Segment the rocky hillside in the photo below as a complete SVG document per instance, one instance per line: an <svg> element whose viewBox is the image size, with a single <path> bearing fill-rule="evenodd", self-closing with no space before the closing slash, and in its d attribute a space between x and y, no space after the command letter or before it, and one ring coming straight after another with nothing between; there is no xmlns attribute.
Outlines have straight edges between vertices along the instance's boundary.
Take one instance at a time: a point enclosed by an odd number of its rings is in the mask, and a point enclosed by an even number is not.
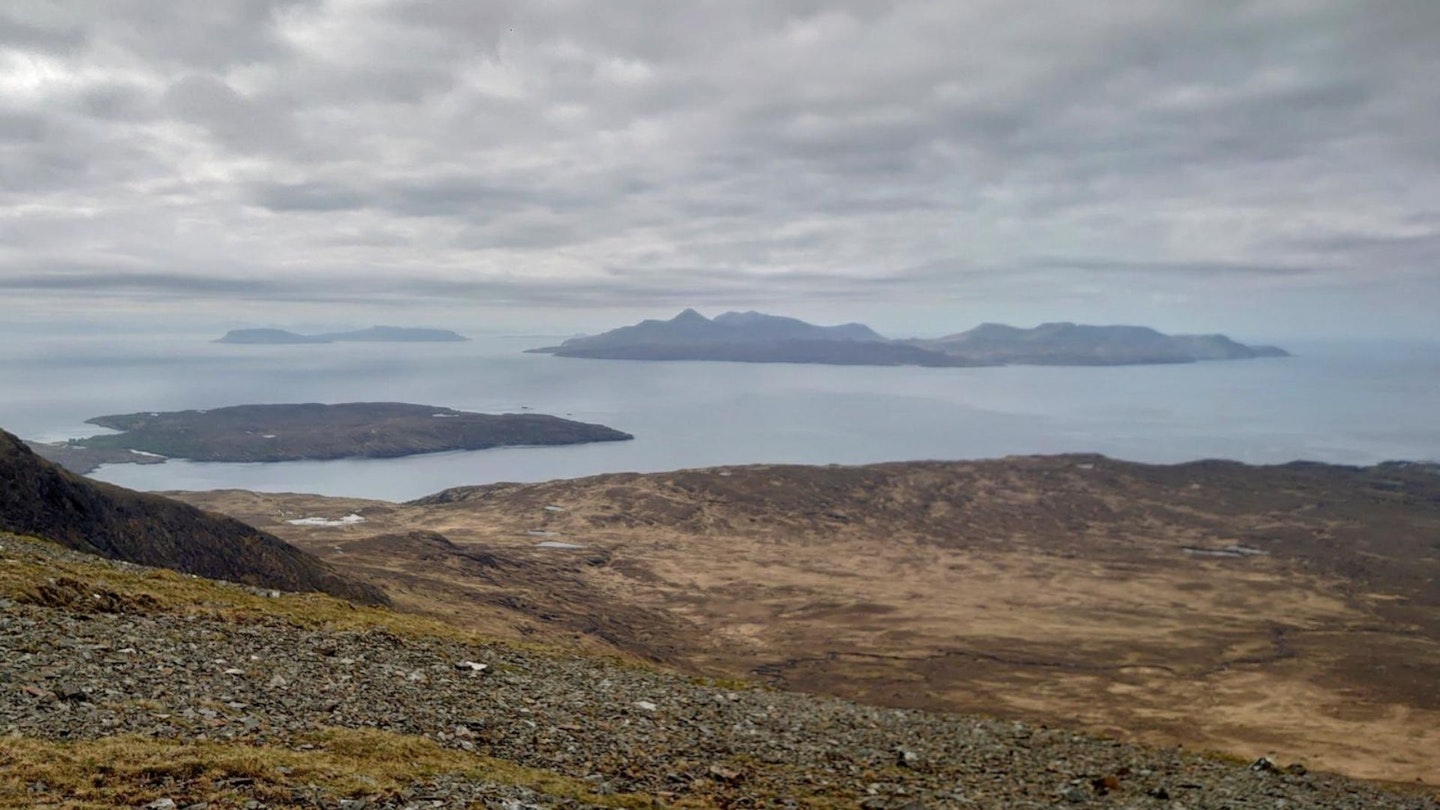
<svg viewBox="0 0 1440 810"><path fill-rule="evenodd" d="M856 467L760 465L455 489L408 504L259 493L183 493L177 496L264 528L358 576L383 584L398 605L500 633L571 643L561 631L702 675L759 678L777 686L899 708L980 713L1091 730L1140 742L1294 760L1364 778L1440 783L1440 527L1440 476L1434 466L1397 463L1364 468L1309 464L1256 467L1225 461L1153 466L1078 454L965 462L907 462ZM364 520L336 525L333 519L353 514Z"/></svg>
<svg viewBox="0 0 1440 810"><path fill-rule="evenodd" d="M275 537L239 521L161 497L139 493L79 477L43 459L12 434L0 431L0 530L40 536L78 550L118 559L287 591L319 591L365 603L386 602L383 592L371 585L337 574L329 565Z"/></svg>
<svg viewBox="0 0 1440 810"><path fill-rule="evenodd" d="M570 657L493 644L387 611L355 610L322 597L293 595L267 600L242 589L101 561L22 537L0 539L0 806L199 808L592 808L596 807L1041 808L1072 806L1128 808L1326 808L1330 810L1436 810L1434 796L1396 792L1308 770L1302 763L1222 760L1023 724L891 709L676 676L616 661Z"/></svg>

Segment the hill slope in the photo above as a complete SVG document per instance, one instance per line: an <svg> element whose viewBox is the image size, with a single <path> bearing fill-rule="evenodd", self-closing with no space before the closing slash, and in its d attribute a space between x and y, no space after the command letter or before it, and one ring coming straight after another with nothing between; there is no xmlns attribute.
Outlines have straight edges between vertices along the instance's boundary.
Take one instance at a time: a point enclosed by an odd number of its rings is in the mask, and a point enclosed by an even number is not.
<svg viewBox="0 0 1440 810"><path fill-rule="evenodd" d="M329 565L275 537L229 517L208 513L183 503L81 478L39 457L17 438L0 430L0 530L43 537L78 550L127 561L168 568L203 576L289 591L319 591L365 603L385 603L384 593L371 585L337 574Z"/></svg>
<svg viewBox="0 0 1440 810"><path fill-rule="evenodd" d="M778 685L900 707L982 712L1100 730L1133 739L1255 755L1264 751L1371 778L1440 780L1440 569L1440 477L1431 466L1397 464L1358 468L1308 464L1256 467L1222 461L1157 467L1085 455L968 462L916 462L848 467L762 465L457 489L409 505L233 491L180 496L259 524L343 567L384 583L401 606L494 627L508 623L517 634L564 629L698 673L759 677ZM364 514L365 523L336 527L289 525L285 518L350 514ZM454 547L398 540L418 530L439 533ZM586 616L624 619L587 625Z"/></svg>
<svg viewBox="0 0 1440 810"><path fill-rule="evenodd" d="M261 599L238 589L94 560L42 543L0 535L0 774L0 807L63 807L360 808L481 807L509 808L798 807L871 810L1045 808L1054 806L1370 810L1437 810L1433 797L1397 793L1285 763L1227 761L1016 723L875 707L688 678L615 661L541 653L495 644L385 611L355 610L314 595Z"/></svg>

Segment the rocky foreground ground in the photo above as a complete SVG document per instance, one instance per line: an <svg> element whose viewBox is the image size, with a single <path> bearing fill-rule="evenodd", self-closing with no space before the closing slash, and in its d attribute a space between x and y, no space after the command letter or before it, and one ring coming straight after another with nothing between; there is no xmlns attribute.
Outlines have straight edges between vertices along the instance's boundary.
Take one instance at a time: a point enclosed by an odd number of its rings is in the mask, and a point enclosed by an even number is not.
<svg viewBox="0 0 1440 810"><path fill-rule="evenodd" d="M294 597L200 582L85 557L48 544L8 537L0 543L0 803L6 806L269 807L738 807L1025 808L1080 806L1198 810L1205 808L1440 808L1436 799L1306 771L1299 763L1240 762L1136 746L1018 723L891 709L684 678L618 661L584 659L401 630L394 625L331 627L282 610ZM181 586L207 589L198 605L184 605L174 595Z"/></svg>

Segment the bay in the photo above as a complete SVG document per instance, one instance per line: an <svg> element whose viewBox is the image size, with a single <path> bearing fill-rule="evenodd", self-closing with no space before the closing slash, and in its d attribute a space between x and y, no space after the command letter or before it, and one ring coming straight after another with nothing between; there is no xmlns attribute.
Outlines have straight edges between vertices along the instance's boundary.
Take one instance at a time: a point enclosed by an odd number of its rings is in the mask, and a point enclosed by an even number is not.
<svg viewBox="0 0 1440 810"><path fill-rule="evenodd" d="M235 346L209 343L193 335L103 335L33 336L16 334L0 348L0 427L29 439L54 440L103 432L83 421L100 414L216 407L245 403L399 401L487 412L532 411L605 424L635 434L635 441L552 448L509 448L376 460L235 464L172 461L159 465L108 465L92 477L141 490L241 488L404 500L458 485L567 478L599 473L761 463L849 464L920 459L975 459L1017 454L1092 452L1148 463L1223 457L1258 464L1301 459L1358 465L1393 459L1440 459L1440 350L1431 344L1298 344L1294 358L1115 368L1023 367L945 369L725 363L597 361L524 354L525 348L556 342L552 337L491 336L456 344L341 344L286 346Z"/></svg>

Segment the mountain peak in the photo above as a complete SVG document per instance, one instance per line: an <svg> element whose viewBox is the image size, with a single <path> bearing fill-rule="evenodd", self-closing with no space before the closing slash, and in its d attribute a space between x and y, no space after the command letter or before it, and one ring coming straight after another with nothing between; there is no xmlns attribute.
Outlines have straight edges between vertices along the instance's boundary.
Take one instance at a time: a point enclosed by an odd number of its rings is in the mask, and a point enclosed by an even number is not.
<svg viewBox="0 0 1440 810"><path fill-rule="evenodd" d="M693 308L687 308L671 319L670 322L679 324L690 323L708 323L711 321Z"/></svg>

